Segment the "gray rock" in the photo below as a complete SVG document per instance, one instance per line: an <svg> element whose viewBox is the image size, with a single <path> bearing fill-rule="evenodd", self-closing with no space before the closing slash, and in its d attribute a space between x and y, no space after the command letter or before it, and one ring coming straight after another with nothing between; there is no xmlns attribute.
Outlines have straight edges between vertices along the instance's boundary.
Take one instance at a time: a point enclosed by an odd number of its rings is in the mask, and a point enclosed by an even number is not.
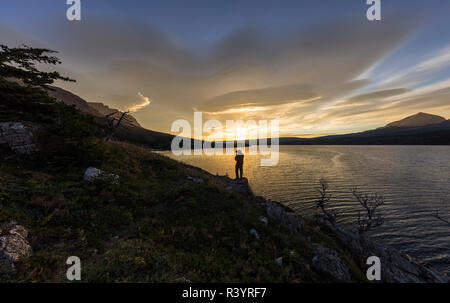
<svg viewBox="0 0 450 303"><path fill-rule="evenodd" d="M259 221L260 221L266 225L268 225L268 218L264 217L265 216L261 216L259 217Z"/></svg>
<svg viewBox="0 0 450 303"><path fill-rule="evenodd" d="M18 225L14 222L11 223L0 225L0 265L13 266L15 262L24 256L29 256L33 253L31 247L27 239L28 235L28 231L22 226Z"/></svg>
<svg viewBox="0 0 450 303"><path fill-rule="evenodd" d="M90 167L86 169L84 176L84 180L87 181L92 181L99 177L103 172L99 169L91 167Z"/></svg>
<svg viewBox="0 0 450 303"><path fill-rule="evenodd" d="M30 155L39 151L39 148L36 142L36 135L40 128L38 125L30 122L2 122L0 125L0 145L5 145L9 147L14 153L21 154Z"/></svg>
<svg viewBox="0 0 450 303"><path fill-rule="evenodd" d="M278 204L271 201L272 200L267 200L265 204L266 212L269 217L280 222L280 224L287 228L291 234L295 234L300 229L303 224L303 220L293 212Z"/></svg>
<svg viewBox="0 0 450 303"><path fill-rule="evenodd" d="M187 179L193 182L200 184L204 184L206 182L203 179L190 176L187 176Z"/></svg>
<svg viewBox="0 0 450 303"><path fill-rule="evenodd" d="M181 277L180 277L174 280L176 281L173 282L178 283L188 283L188 284L192 283L192 281L188 279L183 276Z"/></svg>
<svg viewBox="0 0 450 303"><path fill-rule="evenodd" d="M280 257L275 260L276 264L280 265L278 266L283 266L283 257Z"/></svg>
<svg viewBox="0 0 450 303"><path fill-rule="evenodd" d="M106 173L99 169L91 167L90 167L85 171L84 178L85 181L89 181L91 182L97 180L102 180L109 181L113 184L118 184L119 176L114 174L110 174Z"/></svg>
<svg viewBox="0 0 450 303"><path fill-rule="evenodd" d="M260 239L260 235L259 234L256 230L257 229L252 228L250 231L250 234L254 235L257 239Z"/></svg>
<svg viewBox="0 0 450 303"><path fill-rule="evenodd" d="M351 276L348 268L346 264L339 258L338 253L334 250L323 246L319 244L313 244L316 254L312 260L312 265L315 270L319 272L327 275L336 281L341 282L351 282Z"/></svg>

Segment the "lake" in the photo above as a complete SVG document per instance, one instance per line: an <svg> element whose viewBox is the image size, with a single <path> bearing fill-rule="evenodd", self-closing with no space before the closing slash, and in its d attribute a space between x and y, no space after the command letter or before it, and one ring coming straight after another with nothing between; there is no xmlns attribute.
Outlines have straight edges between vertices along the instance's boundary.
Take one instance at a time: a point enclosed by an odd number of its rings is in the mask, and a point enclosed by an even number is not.
<svg viewBox="0 0 450 303"><path fill-rule="evenodd" d="M265 156L245 154L244 175L248 180L255 194L283 203L304 216L309 217L317 213L314 202L317 197L317 189L320 179L327 179L334 203L334 209L340 213L339 221L348 228L354 228L356 219L357 211L362 209L350 192L355 185L362 191L381 194L385 197L385 205L379 209L386 219L384 225L370 233L375 237L414 257L422 259L444 272L450 273L450 227L433 217L437 209L441 216L450 219L450 146L280 146L278 165L273 167L260 167L260 158ZM213 174L228 175L234 178L234 156L227 155L219 156L175 156L170 152L164 152L165 155L188 164L202 168Z"/></svg>

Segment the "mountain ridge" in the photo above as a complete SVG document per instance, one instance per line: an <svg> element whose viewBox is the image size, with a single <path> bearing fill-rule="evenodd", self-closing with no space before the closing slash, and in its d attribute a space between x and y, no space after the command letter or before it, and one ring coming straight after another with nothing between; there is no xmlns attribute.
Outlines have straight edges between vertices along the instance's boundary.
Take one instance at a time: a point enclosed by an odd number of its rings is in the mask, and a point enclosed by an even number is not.
<svg viewBox="0 0 450 303"><path fill-rule="evenodd" d="M345 134L341 135L332 135L313 138L280 138L280 145L350 145L450 145L450 120L447 120L443 117L420 112L420 113L410 116L400 120L389 123L384 127L379 128L356 133Z"/></svg>
<svg viewBox="0 0 450 303"><path fill-rule="evenodd" d="M52 86L47 92L50 96L68 105L74 106L82 112L88 114L98 117L102 116L98 111L89 105L85 100L69 91L63 89L58 87Z"/></svg>
<svg viewBox="0 0 450 303"><path fill-rule="evenodd" d="M407 117L400 120L389 123L385 126L385 128L392 127L415 127L431 125L439 124L444 122L447 121L445 118L440 116L421 112L418 113Z"/></svg>
<svg viewBox="0 0 450 303"><path fill-rule="evenodd" d="M116 138L122 141L130 142L148 147L154 149L169 149L174 136L169 134L154 131L143 128L135 118L131 115L127 114L121 124L117 129L115 134ZM96 117L98 121L105 120L105 116L114 112L117 112L112 116L118 119L122 115L122 111L109 107L109 106L99 102L89 102L78 96L64 89L52 86L50 90L47 91L50 96L68 105L74 106L82 112L89 115Z"/></svg>

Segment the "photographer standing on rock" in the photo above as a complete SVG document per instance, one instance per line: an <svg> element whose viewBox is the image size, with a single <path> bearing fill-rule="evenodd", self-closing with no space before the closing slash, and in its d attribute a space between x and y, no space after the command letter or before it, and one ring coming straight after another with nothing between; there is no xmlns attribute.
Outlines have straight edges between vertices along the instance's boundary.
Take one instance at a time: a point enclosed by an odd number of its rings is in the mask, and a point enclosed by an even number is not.
<svg viewBox="0 0 450 303"><path fill-rule="evenodd" d="M236 153L235 159L236 163L235 168L236 180L242 180L243 172L244 155L241 150L237 150Z"/></svg>

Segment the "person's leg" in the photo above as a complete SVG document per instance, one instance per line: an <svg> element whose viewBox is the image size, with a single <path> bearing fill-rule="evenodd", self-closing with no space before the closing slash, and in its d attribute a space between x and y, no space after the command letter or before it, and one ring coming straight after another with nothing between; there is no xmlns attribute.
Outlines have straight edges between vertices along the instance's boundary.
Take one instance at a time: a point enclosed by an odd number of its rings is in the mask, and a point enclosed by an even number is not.
<svg viewBox="0 0 450 303"><path fill-rule="evenodd" d="M243 166L240 166L239 170L240 174L240 179L242 179L243 175Z"/></svg>
<svg viewBox="0 0 450 303"><path fill-rule="evenodd" d="M239 169L238 165L235 166L235 171L236 179L239 179L238 173L238 169Z"/></svg>

